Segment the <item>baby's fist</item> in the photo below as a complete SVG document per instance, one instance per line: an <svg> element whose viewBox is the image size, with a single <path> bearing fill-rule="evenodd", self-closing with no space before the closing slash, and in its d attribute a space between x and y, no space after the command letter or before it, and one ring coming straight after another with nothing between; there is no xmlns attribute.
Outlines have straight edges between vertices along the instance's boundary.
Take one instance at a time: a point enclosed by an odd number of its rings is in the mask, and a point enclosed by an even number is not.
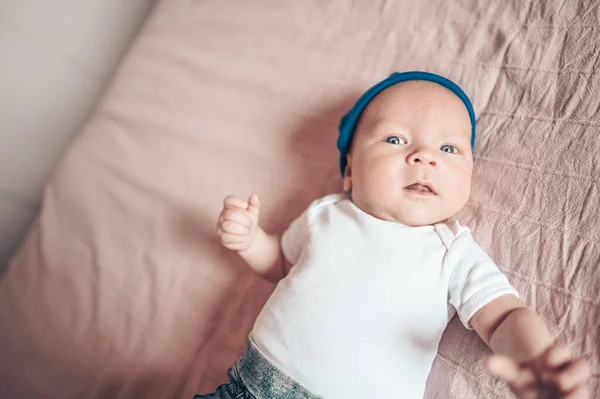
<svg viewBox="0 0 600 399"><path fill-rule="evenodd" d="M258 226L259 212L260 203L257 195L253 194L250 197L248 202L234 196L227 196L224 201L224 207L218 219L217 232L220 238L222 245L229 249L236 251L243 251L250 248Z"/></svg>
<svg viewBox="0 0 600 399"><path fill-rule="evenodd" d="M567 346L555 343L549 346L541 355L527 362L520 363L506 356L500 355L493 355L487 362L488 371L493 375L505 380L518 398L527 399L567 398L572 399L589 399L588 382L590 375L590 366L588 361L583 358L573 356Z"/></svg>

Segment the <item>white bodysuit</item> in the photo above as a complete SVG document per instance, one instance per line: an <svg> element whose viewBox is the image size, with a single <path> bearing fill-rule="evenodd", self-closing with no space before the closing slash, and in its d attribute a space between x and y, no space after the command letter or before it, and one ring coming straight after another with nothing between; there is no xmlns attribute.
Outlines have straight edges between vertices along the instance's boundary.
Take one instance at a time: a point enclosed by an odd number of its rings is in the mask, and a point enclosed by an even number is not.
<svg viewBox="0 0 600 399"><path fill-rule="evenodd" d="M335 194L314 201L304 213L292 223L281 239L284 256L294 265L287 277L280 282L259 315L251 333L251 339L279 368L314 393L327 399L402 398L421 398L443 331L456 312L467 329L474 313L495 298L507 294L519 295L487 254L475 243L469 229L459 224L412 227L375 218L359 209L346 195Z"/></svg>

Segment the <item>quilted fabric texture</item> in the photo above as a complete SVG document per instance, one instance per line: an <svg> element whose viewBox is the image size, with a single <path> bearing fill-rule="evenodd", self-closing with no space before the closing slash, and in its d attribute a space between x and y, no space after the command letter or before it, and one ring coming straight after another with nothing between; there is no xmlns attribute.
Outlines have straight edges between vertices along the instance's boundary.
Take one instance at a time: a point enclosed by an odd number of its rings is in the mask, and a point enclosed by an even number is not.
<svg viewBox="0 0 600 399"><path fill-rule="evenodd" d="M525 298L544 317L555 337L592 360L591 388L599 393L600 269L600 28L600 3L585 0L528 2L514 1L307 0L300 2L269 0L163 0L156 8L93 118L71 147L46 190L39 219L0 280L0 398L186 398L215 388L242 350L253 320L274 287L252 275L236 255L220 247L214 230L223 199L229 193L245 197L255 191L261 198L263 227L280 232L314 198L341 189L335 143L338 120L364 90L394 71L425 70L445 75L461 85L473 100L478 120L475 175L471 199L460 217ZM509 391L484 373L483 362L489 351L478 337L453 320L445 333L428 382L426 398L509 398Z"/></svg>

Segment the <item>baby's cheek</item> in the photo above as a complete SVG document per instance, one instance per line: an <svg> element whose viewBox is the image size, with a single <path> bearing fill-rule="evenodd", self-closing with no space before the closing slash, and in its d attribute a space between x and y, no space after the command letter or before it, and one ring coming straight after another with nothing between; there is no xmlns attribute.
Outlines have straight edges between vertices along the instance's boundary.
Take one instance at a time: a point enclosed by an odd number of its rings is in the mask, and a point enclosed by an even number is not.
<svg viewBox="0 0 600 399"><path fill-rule="evenodd" d="M469 198L471 189L471 178L463 178L459 179L455 182L454 189L455 201L457 202L461 209L467 202Z"/></svg>
<svg viewBox="0 0 600 399"><path fill-rule="evenodd" d="M443 181L445 192L445 196L451 201L453 205L462 207L467 201L469 197L471 188L471 180L469 175L462 173L453 173L455 174L450 174L443 179Z"/></svg>

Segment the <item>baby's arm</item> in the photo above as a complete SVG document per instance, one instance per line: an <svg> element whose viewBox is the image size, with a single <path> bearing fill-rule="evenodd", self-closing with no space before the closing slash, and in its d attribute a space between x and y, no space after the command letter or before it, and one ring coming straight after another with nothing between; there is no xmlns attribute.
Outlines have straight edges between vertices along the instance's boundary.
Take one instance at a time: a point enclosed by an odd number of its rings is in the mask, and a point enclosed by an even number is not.
<svg viewBox="0 0 600 399"><path fill-rule="evenodd" d="M496 354L487 362L488 370L494 375L506 381L518 398L545 398L547 394L557 398L589 398L587 383L590 373L589 363L584 358L574 358L566 346L554 342L545 324L537 314L514 295L504 295L492 301L477 312L471 319L471 325Z"/></svg>
<svg viewBox="0 0 600 399"><path fill-rule="evenodd" d="M478 311L473 317L470 322L474 329L496 354L501 354L509 356L518 361L527 360L539 355L552 343L552 339L546 326L539 316L514 295L508 294L495 299Z"/></svg>
<svg viewBox="0 0 600 399"><path fill-rule="evenodd" d="M224 201L224 207L219 217L217 231L223 245L228 248L237 252L256 273L271 281L276 282L283 278L289 269L289 264L283 255L281 249L281 237L277 235L268 235L259 225L259 211L260 205L257 195L252 195L248 202L233 196L226 197Z"/></svg>
<svg viewBox="0 0 600 399"><path fill-rule="evenodd" d="M265 278L271 281L276 282L284 277L288 269L286 262L281 250L281 237L277 235L268 235L259 225L251 244L248 249L237 252L255 272Z"/></svg>

